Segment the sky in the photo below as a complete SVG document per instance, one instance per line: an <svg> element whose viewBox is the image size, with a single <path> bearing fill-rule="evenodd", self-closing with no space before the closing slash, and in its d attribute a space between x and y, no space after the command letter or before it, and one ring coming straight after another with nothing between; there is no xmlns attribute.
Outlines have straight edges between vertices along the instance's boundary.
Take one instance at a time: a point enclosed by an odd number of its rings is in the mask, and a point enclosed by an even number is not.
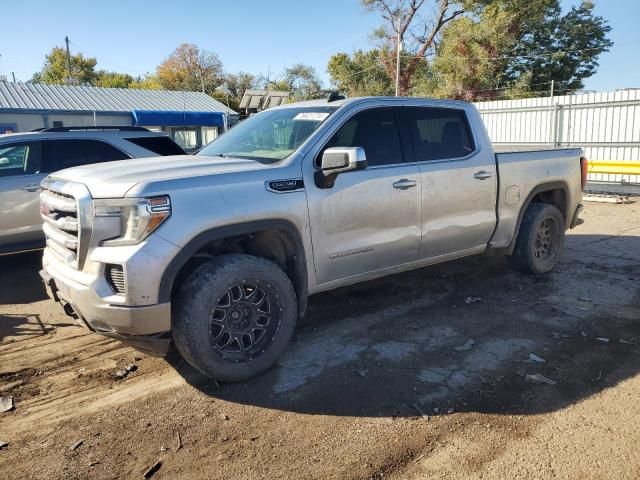
<svg viewBox="0 0 640 480"><path fill-rule="evenodd" d="M329 79L326 68L329 57L335 53L370 48L373 44L370 32L379 25L379 17L363 10L358 0L232 0L184 0L176 1L157 0L153 2L114 0L108 2L65 0L54 1L36 0L20 1L0 0L0 16L2 23L0 46L0 74L10 79L13 71L18 81L29 80L33 73L41 69L45 55L54 46L64 46L64 37L69 35L71 52L97 57L99 69L123 72L136 76L150 72L181 43L192 43L218 54L226 72L243 71L278 78L287 66L300 62L313 66L328 86ZM640 86L640 64L637 53L640 48L640 0L595 0L596 12L607 19L612 27L610 38L616 43L611 51L602 55L598 72L584 83L587 90L603 91ZM580 0L562 0L563 8L568 8Z"/></svg>

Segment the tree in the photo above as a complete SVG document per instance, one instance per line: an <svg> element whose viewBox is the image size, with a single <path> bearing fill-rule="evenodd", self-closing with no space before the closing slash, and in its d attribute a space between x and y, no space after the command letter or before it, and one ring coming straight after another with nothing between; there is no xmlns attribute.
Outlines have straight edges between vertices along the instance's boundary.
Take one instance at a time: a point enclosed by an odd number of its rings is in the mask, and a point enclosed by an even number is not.
<svg viewBox="0 0 640 480"><path fill-rule="evenodd" d="M598 66L598 57L613 45L607 37L610 28L605 19L593 14L593 2L585 0L563 16L558 0L361 0L366 9L380 14L384 23L375 33L381 44L369 52L355 52L352 57L337 54L329 61L329 71L334 83L348 92L366 92L365 79L380 79L380 69L364 59L377 57L387 77L395 82L397 38L401 40L400 94L425 95L473 100L530 96L548 92L552 79L557 83L556 92L567 93L583 87L583 80L594 74ZM431 14L423 14L429 6L434 7ZM371 75L359 72L372 71Z"/></svg>
<svg viewBox="0 0 640 480"><path fill-rule="evenodd" d="M215 53L200 49L197 45L185 43L177 47L168 58L157 67L157 75L163 88L170 90L177 90L200 91L210 94L214 92L216 87L221 86L223 79L222 63Z"/></svg>
<svg viewBox="0 0 640 480"><path fill-rule="evenodd" d="M159 78L153 74L148 73L143 76L139 76L129 84L128 88L139 89L160 90L163 88Z"/></svg>
<svg viewBox="0 0 640 480"><path fill-rule="evenodd" d="M291 91L294 101L308 100L316 97L322 93L322 83L313 67L299 63L285 69L284 77L277 89Z"/></svg>
<svg viewBox="0 0 640 480"><path fill-rule="evenodd" d="M231 73L226 73L224 80L224 85L230 98L239 103L246 90L256 88L258 84L258 80L255 75L244 72L239 72L235 74Z"/></svg>
<svg viewBox="0 0 640 480"><path fill-rule="evenodd" d="M66 50L62 47L54 47L49 54L45 55L45 62L41 71L34 74L31 81L34 83L59 84L88 84L92 85L96 79L96 74L95 69L97 62L96 58L90 57L84 57L82 53L75 54L70 56L71 75L69 76L67 65L67 59Z"/></svg>
<svg viewBox="0 0 640 480"><path fill-rule="evenodd" d="M583 88L585 79L593 75L599 66L598 57L612 47L614 43L606 37L611 30L606 20L593 14L594 4L590 1L583 1L580 5L572 7L564 17L557 2L546 17L542 28L524 33L516 44L515 55L519 57L510 62L506 70L506 76L511 79L516 79L526 72L531 72L531 82L530 86L532 91L547 91L553 79L559 86L558 91L562 94Z"/></svg>
<svg viewBox="0 0 640 480"><path fill-rule="evenodd" d="M505 70L518 38L524 30L534 30L539 29L546 13L557 0L495 0L487 5L477 5L474 15L462 16L454 20L443 29L441 39L432 63L435 81L431 83L432 95L442 97L461 99L472 101L478 98L493 98L504 91L495 89L510 80L505 78Z"/></svg>
<svg viewBox="0 0 640 480"><path fill-rule="evenodd" d="M604 19L593 15L593 6L589 1L573 7L566 15L562 15L558 0L498 0L485 7L477 17L463 17L455 20L444 30L434 63L434 68L439 82L434 94L469 100L504 98L518 98L548 94L552 79L557 83L556 92L567 93L583 87L583 79L593 74L598 65L597 58L612 45L605 35L611 30Z"/></svg>
<svg viewBox="0 0 640 480"><path fill-rule="evenodd" d="M394 91L394 82L383 66L381 60L383 54L378 48L367 51L357 50L351 56L345 53L339 53L332 56L329 61L327 69L330 75L333 84L338 90L351 96L392 95Z"/></svg>
<svg viewBox="0 0 640 480"><path fill-rule="evenodd" d="M286 69L285 74L285 80L289 86L289 90L292 91L294 100L306 100L315 98L322 93L322 83L313 67L298 63Z"/></svg>
<svg viewBox="0 0 640 480"><path fill-rule="evenodd" d="M102 70L97 72L96 77L95 86L99 87L108 88L129 88L135 80L131 75L122 73L112 72Z"/></svg>
<svg viewBox="0 0 640 480"><path fill-rule="evenodd" d="M376 31L376 35L381 41L381 62L388 76L396 80L396 53L399 42L402 47L402 54L405 60L401 65L399 77L399 94L404 95L409 92L415 73L428 55L434 53L436 42L444 26L467 11L475 3L470 0L433 0L435 9L431 14L423 15L425 2L433 3L430 0L362 0L363 6L369 11L379 13L384 21L383 25Z"/></svg>
<svg viewBox="0 0 640 480"><path fill-rule="evenodd" d="M270 75L260 75L257 81L257 84L268 90L289 91L295 101L307 100L317 98L324 93L322 82L313 67L299 63L285 69L277 80L271 79Z"/></svg>

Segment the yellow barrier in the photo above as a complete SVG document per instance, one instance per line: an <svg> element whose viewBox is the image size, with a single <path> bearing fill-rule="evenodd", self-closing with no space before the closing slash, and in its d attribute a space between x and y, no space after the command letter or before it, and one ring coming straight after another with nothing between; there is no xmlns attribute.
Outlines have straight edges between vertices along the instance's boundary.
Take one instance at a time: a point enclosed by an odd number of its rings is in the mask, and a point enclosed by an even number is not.
<svg viewBox="0 0 640 480"><path fill-rule="evenodd" d="M589 165L588 172L592 173L619 174L640 175L640 161L611 161L589 160L588 165Z"/></svg>

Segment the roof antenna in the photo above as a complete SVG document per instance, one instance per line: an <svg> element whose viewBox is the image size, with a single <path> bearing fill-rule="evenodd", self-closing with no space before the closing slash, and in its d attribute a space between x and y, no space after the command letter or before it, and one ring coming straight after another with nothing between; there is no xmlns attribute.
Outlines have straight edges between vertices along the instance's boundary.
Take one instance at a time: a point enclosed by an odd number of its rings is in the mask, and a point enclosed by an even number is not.
<svg viewBox="0 0 640 480"><path fill-rule="evenodd" d="M340 94L339 91L335 90L337 91L332 91L329 95L327 99L327 103L330 103L339 100L343 100L346 98L345 96Z"/></svg>

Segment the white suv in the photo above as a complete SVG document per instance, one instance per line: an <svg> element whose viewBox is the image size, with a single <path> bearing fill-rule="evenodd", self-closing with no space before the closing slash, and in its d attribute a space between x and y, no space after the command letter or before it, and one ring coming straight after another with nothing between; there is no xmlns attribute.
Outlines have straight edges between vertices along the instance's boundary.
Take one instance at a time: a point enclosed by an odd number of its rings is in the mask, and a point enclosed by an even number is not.
<svg viewBox="0 0 640 480"><path fill-rule="evenodd" d="M153 132L141 127L110 127L61 127L45 129L35 132L0 135L0 254L12 253L44 247L44 238L39 208L40 182L50 173L67 168L82 165L134 158L174 155L184 155L184 151L163 132Z"/></svg>

